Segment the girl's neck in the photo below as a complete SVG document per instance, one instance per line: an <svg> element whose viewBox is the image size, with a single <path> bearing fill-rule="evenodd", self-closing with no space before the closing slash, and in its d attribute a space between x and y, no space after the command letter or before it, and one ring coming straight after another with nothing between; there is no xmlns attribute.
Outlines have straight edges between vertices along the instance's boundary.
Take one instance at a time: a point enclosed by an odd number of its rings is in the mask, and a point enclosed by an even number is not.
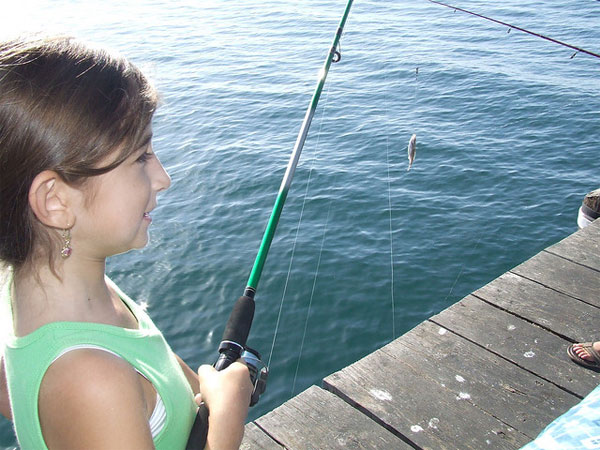
<svg viewBox="0 0 600 450"><path fill-rule="evenodd" d="M48 323L61 321L78 322L96 322L125 327L135 326L131 319L123 310L123 305L119 298L107 285L105 279L105 261L84 262L69 258L56 265L57 277L47 265L39 265L29 270L22 270L15 274L12 299L14 329L16 336L23 336Z"/></svg>

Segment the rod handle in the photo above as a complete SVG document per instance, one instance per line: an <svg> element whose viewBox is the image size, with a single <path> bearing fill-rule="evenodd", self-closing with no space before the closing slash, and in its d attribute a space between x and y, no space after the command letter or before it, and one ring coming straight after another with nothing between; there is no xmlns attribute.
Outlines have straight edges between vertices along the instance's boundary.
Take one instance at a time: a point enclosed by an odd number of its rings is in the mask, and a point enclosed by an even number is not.
<svg viewBox="0 0 600 450"><path fill-rule="evenodd" d="M209 411L203 401L199 407L192 427L188 441L186 445L186 450L202 450L206 446L208 429L208 423Z"/></svg>
<svg viewBox="0 0 600 450"><path fill-rule="evenodd" d="M222 342L231 342L236 344L241 348L239 353L238 358L246 344L254 316L255 304L254 299L247 295L242 295L235 303L225 328L222 339ZM220 345L219 352L222 353Z"/></svg>
<svg viewBox="0 0 600 450"><path fill-rule="evenodd" d="M254 315L255 303L253 298L247 295L242 295L235 303L225 328L223 335L222 341L219 347L219 356L214 366L218 371L223 370L241 357L250 329ZM189 439L186 446L186 450L200 450L204 449L207 440L209 411L205 404L201 403L191 430Z"/></svg>

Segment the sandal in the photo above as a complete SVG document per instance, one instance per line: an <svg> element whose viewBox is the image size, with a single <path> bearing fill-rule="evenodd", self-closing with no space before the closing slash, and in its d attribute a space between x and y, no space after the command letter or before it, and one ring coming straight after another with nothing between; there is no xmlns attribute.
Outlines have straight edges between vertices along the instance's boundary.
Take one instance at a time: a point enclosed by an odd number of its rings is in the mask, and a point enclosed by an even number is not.
<svg viewBox="0 0 600 450"><path fill-rule="evenodd" d="M578 364L591 369L598 371L600 371L600 353L593 348L593 342L587 342L585 343L573 344L569 345L567 349L567 353L571 360ZM578 345L591 356L593 360L584 359L578 356L574 351L574 345Z"/></svg>

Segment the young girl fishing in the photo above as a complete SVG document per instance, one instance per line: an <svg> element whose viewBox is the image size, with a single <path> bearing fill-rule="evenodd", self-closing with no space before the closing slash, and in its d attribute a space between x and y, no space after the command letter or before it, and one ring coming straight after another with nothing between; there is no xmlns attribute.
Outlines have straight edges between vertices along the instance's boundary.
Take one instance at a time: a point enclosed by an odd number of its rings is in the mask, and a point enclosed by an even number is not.
<svg viewBox="0 0 600 450"><path fill-rule="evenodd" d="M12 319L0 373L0 412L12 419L21 449L184 449L201 398L210 410L207 449L239 448L252 388L246 366L239 361L219 373L210 366L202 366L196 374L170 348L147 314L105 275L105 258L145 246L158 193L168 188L171 181L151 147L151 120L157 104L156 92L139 70L127 60L68 38L14 40L0 44L0 257L2 269L0 300Z"/></svg>

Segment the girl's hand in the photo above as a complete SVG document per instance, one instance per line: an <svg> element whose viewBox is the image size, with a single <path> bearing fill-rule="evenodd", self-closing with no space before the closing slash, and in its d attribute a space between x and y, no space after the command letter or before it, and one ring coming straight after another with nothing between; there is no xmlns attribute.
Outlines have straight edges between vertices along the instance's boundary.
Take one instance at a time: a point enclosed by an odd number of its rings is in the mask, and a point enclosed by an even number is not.
<svg viewBox="0 0 600 450"><path fill-rule="evenodd" d="M204 365L199 368L198 372L201 394L195 397L197 402L203 401L209 410L209 426L207 440L207 449L238 449L243 438L244 424L248 410L253 387L250 381L249 372L244 362L240 359L222 371L218 371L210 365Z"/></svg>

